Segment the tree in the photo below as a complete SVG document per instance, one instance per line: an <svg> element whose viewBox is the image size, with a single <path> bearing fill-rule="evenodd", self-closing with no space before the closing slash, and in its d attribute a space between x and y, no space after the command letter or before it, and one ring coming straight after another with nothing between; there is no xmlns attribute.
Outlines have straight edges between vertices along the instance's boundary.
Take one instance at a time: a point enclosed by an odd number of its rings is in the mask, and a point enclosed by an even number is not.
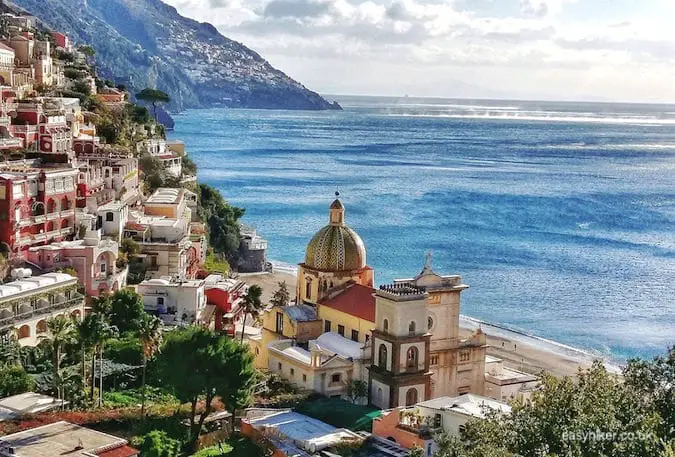
<svg viewBox="0 0 675 457"><path fill-rule="evenodd" d="M134 256L140 253L140 244L131 238L124 238L121 243L119 250L129 256Z"/></svg>
<svg viewBox="0 0 675 457"><path fill-rule="evenodd" d="M82 357L82 371L83 381L86 377L84 371L84 366L85 352L90 351L91 355L90 392L90 399L93 400L96 385L95 378L95 369L96 359L99 359L100 366L102 369L103 350L106 341L111 338L117 333L117 329L109 324L107 317L102 311L109 311L109 306L110 300L105 297L100 297L92 302L94 305L92 313L88 314L77 326L78 337L83 354ZM103 381L103 370L99 368L99 403L102 399Z"/></svg>
<svg viewBox="0 0 675 457"><path fill-rule="evenodd" d="M62 400L61 375L60 368L63 355L63 351L66 345L74 343L76 336L73 320L63 315L58 315L47 320L46 323L48 334L45 338L50 344L52 351L52 358L54 373L54 387L58 399Z"/></svg>
<svg viewBox="0 0 675 457"><path fill-rule="evenodd" d="M165 431L154 430L146 434L135 439L133 443L135 447L137 447L143 457L176 457L180 455L181 447L181 442L170 437Z"/></svg>
<svg viewBox="0 0 675 457"><path fill-rule="evenodd" d="M618 376L609 373L601 362L597 361L587 370L580 370L575 381L568 377L559 379L549 375L543 375L540 389L529 402L515 402L510 414L486 413L486 420L473 420L466 423L461 436L463 447L457 447L457 442L453 443L452 453L438 453L437 456L486 457L511 455L536 456L546 456L621 457L663 455L673 442L672 431L663 426L672 418L662 416L670 408L660 409L660 392L672 389L672 384L667 385L667 379L672 379L672 373L663 377L659 375L652 377L656 384L644 383L642 376L648 377L651 372L662 373L661 368L670 365L665 358L649 363L632 363L626 371L627 377L626 383ZM639 374L637 379L633 379L633 374Z"/></svg>
<svg viewBox="0 0 675 457"><path fill-rule="evenodd" d="M35 382L33 378L25 372L25 370L19 365L7 365L0 368L0 398L4 398L10 396L26 392L31 391L35 388Z"/></svg>
<svg viewBox="0 0 675 457"><path fill-rule="evenodd" d="M261 299L262 291L261 287L257 285L251 285L243 299L242 307L243 311L241 342L243 342L245 331L245 324L248 315L251 315L254 319L257 318L262 311L263 307Z"/></svg>
<svg viewBox="0 0 675 457"><path fill-rule="evenodd" d="M250 400L250 394L255 378L252 356L246 347L235 340L200 327L195 326L170 332L165 337L165 342L156 362L158 375L164 386L171 388L178 400L191 403L189 447L193 448L197 441L205 419L213 410L213 400L218 396L233 416L237 408L245 406ZM203 399L204 408L197 417L197 403Z"/></svg>
<svg viewBox="0 0 675 457"><path fill-rule="evenodd" d="M287 306L290 300L290 294L288 290L287 285L285 281L278 282L278 287L271 298L270 303L274 306Z"/></svg>
<svg viewBox="0 0 675 457"><path fill-rule="evenodd" d="M660 434L670 440L675 440L675 346L671 346L665 356L656 356L652 361L637 359L630 360L623 373L626 384L634 388L644 400L649 402L651 407L658 412L663 421Z"/></svg>
<svg viewBox="0 0 675 457"><path fill-rule="evenodd" d="M198 212L201 220L205 222L209 231L209 243L213 248L215 252L225 255L230 263L234 264L238 257L240 241L240 235L239 220L244 214L244 209L229 205L225 200L217 189L205 184L199 184L199 203Z"/></svg>
<svg viewBox="0 0 675 457"><path fill-rule="evenodd" d="M347 396L355 405L361 398L367 398L368 394L368 386L367 382L357 379L353 379L347 383Z"/></svg>
<svg viewBox="0 0 675 457"><path fill-rule="evenodd" d="M157 121L157 111L156 111L158 103L166 103L170 102L170 98L168 94L160 90L156 89L149 88L145 88L140 92L135 95L137 99L145 101L151 103L153 108L153 115Z"/></svg>
<svg viewBox="0 0 675 457"><path fill-rule="evenodd" d="M423 448L415 445L411 448L410 448L407 454L407 457L425 457L425 453Z"/></svg>
<svg viewBox="0 0 675 457"><path fill-rule="evenodd" d="M111 297L111 307L109 320L111 325L117 328L120 333L138 330L141 324L142 319L145 314L143 303L141 296L131 289L123 289L114 293Z"/></svg>
<svg viewBox="0 0 675 457"><path fill-rule="evenodd" d="M141 415L145 415L146 385L146 380L147 362L153 357L160 347L162 339L161 321L157 317L144 314L138 330L139 338L143 349L142 390Z"/></svg>

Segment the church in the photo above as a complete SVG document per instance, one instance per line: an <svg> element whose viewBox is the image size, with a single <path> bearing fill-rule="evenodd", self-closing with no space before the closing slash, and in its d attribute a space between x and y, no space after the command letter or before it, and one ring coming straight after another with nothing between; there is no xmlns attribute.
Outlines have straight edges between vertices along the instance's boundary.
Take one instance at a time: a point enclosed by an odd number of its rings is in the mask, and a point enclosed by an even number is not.
<svg viewBox="0 0 675 457"><path fill-rule="evenodd" d="M328 224L319 230L308 243L304 261L298 265L296 302L287 306L270 307L264 311L261 335L251 339L250 343L256 355L256 366L278 373L299 388L310 389L329 396L348 396L352 381L362 381L368 385L368 398L363 400L383 409L409 405L441 396L455 396L465 393L485 394L486 337L480 329L469 338L461 339L459 332L460 295L467 287L457 275L439 275L432 269L430 253L421 272L412 278L396 280L390 284L374 287L374 270L366 263L366 248L361 238L345 221L345 207L336 192L336 199L330 204Z"/></svg>

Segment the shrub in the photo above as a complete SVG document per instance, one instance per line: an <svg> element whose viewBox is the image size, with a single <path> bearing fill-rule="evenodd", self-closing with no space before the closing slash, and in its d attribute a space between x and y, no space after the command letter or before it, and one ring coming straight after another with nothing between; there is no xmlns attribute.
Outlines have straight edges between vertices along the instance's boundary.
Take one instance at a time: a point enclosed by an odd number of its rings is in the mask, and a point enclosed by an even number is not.
<svg viewBox="0 0 675 457"><path fill-rule="evenodd" d="M33 390L35 387L35 382L31 376L27 374L21 366L17 365L13 365L9 366L6 366L0 369L0 398L18 394Z"/></svg>
<svg viewBox="0 0 675 457"><path fill-rule="evenodd" d="M173 457L178 456L181 450L181 442L170 437L165 431L155 430L133 440L132 444L140 450L143 457Z"/></svg>

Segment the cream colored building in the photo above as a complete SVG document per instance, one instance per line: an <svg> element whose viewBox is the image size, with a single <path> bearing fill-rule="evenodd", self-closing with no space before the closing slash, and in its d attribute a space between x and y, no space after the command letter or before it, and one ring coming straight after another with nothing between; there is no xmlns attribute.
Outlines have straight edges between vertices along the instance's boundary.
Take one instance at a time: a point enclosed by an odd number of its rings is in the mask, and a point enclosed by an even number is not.
<svg viewBox="0 0 675 457"><path fill-rule="evenodd" d="M24 278L0 285L0 344L8 342L14 335L22 346L36 346L43 336L47 336L47 319L60 315L73 316L81 319L84 314L85 297L77 291L77 278L64 273L49 273L40 276Z"/></svg>

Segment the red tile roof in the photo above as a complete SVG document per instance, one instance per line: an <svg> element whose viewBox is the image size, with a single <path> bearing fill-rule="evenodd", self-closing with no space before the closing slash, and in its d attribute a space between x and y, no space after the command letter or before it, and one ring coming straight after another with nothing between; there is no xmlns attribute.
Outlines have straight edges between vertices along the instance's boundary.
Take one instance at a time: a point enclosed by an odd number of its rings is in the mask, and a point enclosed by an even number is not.
<svg viewBox="0 0 675 457"><path fill-rule="evenodd" d="M139 451L129 446L124 445L124 446L119 447L101 452L96 455L99 457L136 457L139 455Z"/></svg>
<svg viewBox="0 0 675 457"><path fill-rule="evenodd" d="M375 299L374 295L375 289L358 284L352 283L346 285L343 290L335 295L330 294L329 296L319 301L319 306L326 306L353 316L373 322L375 321Z"/></svg>

